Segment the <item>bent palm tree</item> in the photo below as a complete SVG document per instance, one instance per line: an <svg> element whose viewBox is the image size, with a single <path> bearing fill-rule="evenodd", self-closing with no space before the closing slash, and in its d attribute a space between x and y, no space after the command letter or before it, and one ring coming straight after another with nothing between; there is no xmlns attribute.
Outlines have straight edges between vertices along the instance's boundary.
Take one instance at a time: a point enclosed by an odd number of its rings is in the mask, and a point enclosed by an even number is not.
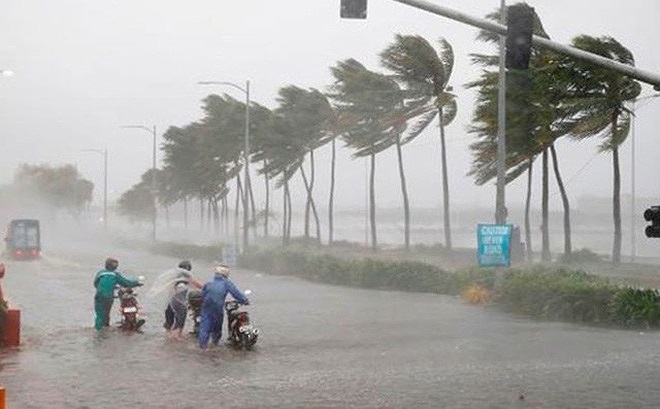
<svg viewBox="0 0 660 409"><path fill-rule="evenodd" d="M395 42L380 54L382 65L394 72L395 78L405 85L405 96L411 109L407 110L406 115L408 119L416 119L415 125L407 133L401 142L404 144L415 138L430 125L435 118L439 118L443 196L445 245L448 250L452 248L449 204L450 206L445 134L444 127L453 121L456 114L457 108L455 97L449 91L448 83L453 69L454 57L452 48L446 40L440 39L440 53L436 52L429 42L420 36L406 35L396 35Z"/></svg>
<svg viewBox="0 0 660 409"><path fill-rule="evenodd" d="M561 61L567 74L563 79L568 85L570 99L567 104L573 116L573 126L571 132L573 136L580 139L599 135L604 141L600 146L601 152L611 152L613 171L613 213L614 233L612 253L612 262L618 264L621 260L621 243L622 239L620 197L620 176L619 147L627 138L630 129L631 111L625 106L627 102L634 100L641 92L641 85L636 81L615 71L593 65L587 62L565 58ZM583 35L575 38L572 43L576 47L628 65L634 65L634 58L631 52L612 37L602 37L598 38Z"/></svg>

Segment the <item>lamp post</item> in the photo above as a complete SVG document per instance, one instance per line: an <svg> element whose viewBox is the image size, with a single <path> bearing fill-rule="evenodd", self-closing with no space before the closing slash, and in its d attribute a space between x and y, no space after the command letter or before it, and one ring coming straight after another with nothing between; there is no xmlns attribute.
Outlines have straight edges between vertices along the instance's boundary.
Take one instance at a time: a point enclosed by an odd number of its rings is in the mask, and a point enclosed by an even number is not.
<svg viewBox="0 0 660 409"><path fill-rule="evenodd" d="M152 227L152 241L155 242L156 240L156 227L157 205L156 195L157 191L156 182L156 144L157 134L155 125L151 128L141 125L124 125L120 128L129 129L141 129L146 131L153 135L153 140L152 168L151 186L152 193L154 204L153 202Z"/></svg>
<svg viewBox="0 0 660 409"><path fill-rule="evenodd" d="M198 85L228 85L244 93L246 98L245 107L245 122L244 145L244 172L245 186L243 190L243 251L246 251L248 244L248 226L249 222L248 213L248 201L249 197L248 193L249 179L249 133L250 121L249 116L250 94L250 84L249 80L246 80L245 88L231 82L221 81L199 81Z"/></svg>
<svg viewBox="0 0 660 409"><path fill-rule="evenodd" d="M107 229L107 184L108 180L107 173L108 168L107 165L108 163L107 148L103 150L93 149L86 149L82 152L90 152L99 154L103 156L104 162L104 187L103 208L103 218L104 228Z"/></svg>

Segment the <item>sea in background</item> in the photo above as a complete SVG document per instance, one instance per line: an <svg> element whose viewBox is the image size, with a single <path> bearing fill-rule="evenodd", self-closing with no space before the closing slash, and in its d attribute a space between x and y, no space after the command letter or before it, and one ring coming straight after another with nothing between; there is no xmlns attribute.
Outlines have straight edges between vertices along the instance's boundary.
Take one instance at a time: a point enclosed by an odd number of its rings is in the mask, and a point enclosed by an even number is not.
<svg viewBox="0 0 660 409"><path fill-rule="evenodd" d="M5 227L12 218L37 218L41 220L44 252L48 250L48 240L62 240L68 235L75 236L79 233L140 240L151 240L153 227L150 221L132 222L116 214L113 208L109 209L107 229L101 217L103 211L97 206L76 217L67 214L39 211L0 215L0 221ZM182 205L159 211L156 228L157 240L198 244L221 243L239 245L242 237L242 219L235 225L233 221L234 211L229 212L229 223L215 226L205 211L203 217L199 206L190 205L185 219ZM587 249L607 259L611 256L614 230L610 200L589 198L578 203L570 214L572 247L574 251ZM622 200L622 260L653 264L660 263L660 239L648 239L643 232L647 223L642 216L646 203L642 200L632 213L627 201ZM451 212L451 236L453 248L476 249L477 244L476 231L477 224L494 224L494 209L453 205ZM333 241L344 241L367 247L371 247L371 232L366 208L347 208L337 207L334 213ZM438 246L445 244L442 208L411 208L410 245ZM402 247L404 243L404 216L402 208L376 208L377 245L382 248ZM550 212L550 247L554 257L559 257L564 252L564 212L554 210ZM532 210L530 214L531 248L538 255L541 249L541 215L539 210ZM269 222L268 241L275 243L283 230L280 208L272 208ZM292 238L304 236L304 208L294 208L291 231ZM508 222L520 228L523 242L525 241L524 208L509 207ZM327 244L329 239L328 212L322 207L318 207L321 243ZM262 214L256 222L256 230L251 228L250 243L264 243L264 219ZM310 213L309 236L315 238L317 233L314 218Z"/></svg>

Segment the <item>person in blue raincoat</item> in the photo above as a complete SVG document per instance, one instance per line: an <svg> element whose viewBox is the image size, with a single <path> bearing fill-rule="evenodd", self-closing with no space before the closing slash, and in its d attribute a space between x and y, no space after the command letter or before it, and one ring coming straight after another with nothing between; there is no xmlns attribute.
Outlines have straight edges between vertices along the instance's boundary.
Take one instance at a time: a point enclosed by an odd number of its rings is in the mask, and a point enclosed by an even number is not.
<svg viewBox="0 0 660 409"><path fill-rule="evenodd" d="M213 279L205 284L202 289L202 304L200 328L198 338L198 342L201 349L206 349L210 339L213 345L218 344L222 334L222 327L224 316L224 305L225 299L228 293L238 302L244 304L249 304L247 297L242 293L228 277L230 272L229 266L222 264L216 267Z"/></svg>
<svg viewBox="0 0 660 409"><path fill-rule="evenodd" d="M140 286L143 284L139 281L126 278L116 271L118 264L118 260L114 258L110 257L105 260L105 269L101 270L95 275L94 284L96 291L94 299L95 313L95 326L96 330L100 330L104 327L109 327L110 313L114 299L114 290L116 285L118 285L129 288Z"/></svg>

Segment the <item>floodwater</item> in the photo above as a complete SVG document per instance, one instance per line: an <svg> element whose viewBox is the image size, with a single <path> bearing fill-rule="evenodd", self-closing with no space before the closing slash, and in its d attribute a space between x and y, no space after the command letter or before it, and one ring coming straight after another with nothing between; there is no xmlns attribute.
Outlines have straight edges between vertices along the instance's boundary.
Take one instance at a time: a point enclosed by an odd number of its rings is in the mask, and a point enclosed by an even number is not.
<svg viewBox="0 0 660 409"><path fill-rule="evenodd" d="M660 404L660 337L659 333L590 328L560 323L538 323L482 307L467 305L460 298L436 295L352 289L311 283L293 278L236 270L231 277L240 288L253 290L249 310L254 324L262 331L254 351L238 351L224 345L201 354L192 338L177 342L166 339L162 325L162 310L145 295L150 280L176 264L178 260L144 254L136 250L119 252L120 270L127 268L130 275L145 274L147 283L139 296L147 322L143 333L127 334L114 329L98 336L93 329L92 278L104 257L80 251L49 255L37 262L10 262L2 287L22 313L22 346L1 353L0 384L6 388L8 408L149 408L497 408L657 408ZM194 263L197 278L210 279L211 265ZM115 304L112 321L118 320Z"/></svg>

